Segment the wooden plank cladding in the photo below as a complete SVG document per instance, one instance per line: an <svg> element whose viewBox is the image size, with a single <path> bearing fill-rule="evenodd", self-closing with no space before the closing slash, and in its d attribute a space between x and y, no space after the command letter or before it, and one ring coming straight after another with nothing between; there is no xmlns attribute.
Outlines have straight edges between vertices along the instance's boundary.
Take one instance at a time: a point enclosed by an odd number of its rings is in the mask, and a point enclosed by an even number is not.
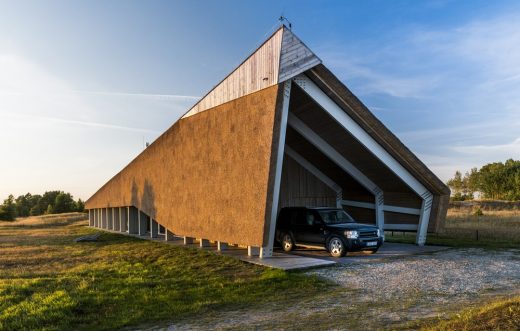
<svg viewBox="0 0 520 331"><path fill-rule="evenodd" d="M285 81L321 63L321 60L297 37L289 30L285 28L283 36L280 59L279 82Z"/></svg>
<svg viewBox="0 0 520 331"><path fill-rule="evenodd" d="M191 116L195 114L222 104L260 90L277 84L279 68L281 43L284 28L280 28L255 52L249 57L237 68L215 87L184 115L183 118Z"/></svg>
<svg viewBox="0 0 520 331"><path fill-rule="evenodd" d="M321 63L321 60L288 29L284 26L282 26L250 56L230 74L219 83L186 113L183 118L188 117L211 108L260 90L283 82Z"/></svg>
<svg viewBox="0 0 520 331"><path fill-rule="evenodd" d="M276 114L276 104L280 89L276 85L271 87L178 121L125 168L107 183L86 202L86 209L122 206L135 206L177 235L208 239L254 246L265 246L264 225L266 221L266 202L270 193L269 183L271 155Z"/></svg>

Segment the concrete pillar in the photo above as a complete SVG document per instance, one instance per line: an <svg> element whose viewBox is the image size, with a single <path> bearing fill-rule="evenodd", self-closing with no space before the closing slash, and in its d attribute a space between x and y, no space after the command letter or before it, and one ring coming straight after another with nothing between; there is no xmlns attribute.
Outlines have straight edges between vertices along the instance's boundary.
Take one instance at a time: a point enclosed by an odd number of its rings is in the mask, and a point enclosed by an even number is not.
<svg viewBox="0 0 520 331"><path fill-rule="evenodd" d="M93 219L91 210L87 210L88 213L89 227L92 227L93 225Z"/></svg>
<svg viewBox="0 0 520 331"><path fill-rule="evenodd" d="M139 220L139 215L138 217L139 212L137 208L133 207L128 207L127 209L128 223L128 233L131 234L138 234L138 228L139 228L138 224Z"/></svg>
<svg viewBox="0 0 520 331"><path fill-rule="evenodd" d="M155 220L150 217L150 234L151 238L157 238L158 236L159 224Z"/></svg>
<svg viewBox="0 0 520 331"><path fill-rule="evenodd" d="M138 214L139 216L139 235L142 236L146 235L147 231L148 233L149 221L149 217L144 213L143 213L140 209Z"/></svg>
<svg viewBox="0 0 520 331"><path fill-rule="evenodd" d="M217 250L220 251L226 250L228 248L228 244L220 241L218 241L217 244Z"/></svg>
<svg viewBox="0 0 520 331"><path fill-rule="evenodd" d="M165 240L168 241L173 241L174 239L174 234L170 231L166 229L165 230Z"/></svg>
<svg viewBox="0 0 520 331"><path fill-rule="evenodd" d="M259 254L259 249L258 247L248 246L248 256L258 256Z"/></svg>
<svg viewBox="0 0 520 331"><path fill-rule="evenodd" d="M113 230L116 231L120 232L120 209L119 207L115 207L114 209L113 207Z"/></svg>
<svg viewBox="0 0 520 331"><path fill-rule="evenodd" d="M190 237L184 237L184 245L191 244L195 243L194 242L194 238Z"/></svg>
<svg viewBox="0 0 520 331"><path fill-rule="evenodd" d="M92 212L93 210L94 227L98 227L97 220L97 209L93 209Z"/></svg>
<svg viewBox="0 0 520 331"><path fill-rule="evenodd" d="M201 248L204 247L209 247L210 245L210 244L209 240L205 239L199 239L199 245Z"/></svg>

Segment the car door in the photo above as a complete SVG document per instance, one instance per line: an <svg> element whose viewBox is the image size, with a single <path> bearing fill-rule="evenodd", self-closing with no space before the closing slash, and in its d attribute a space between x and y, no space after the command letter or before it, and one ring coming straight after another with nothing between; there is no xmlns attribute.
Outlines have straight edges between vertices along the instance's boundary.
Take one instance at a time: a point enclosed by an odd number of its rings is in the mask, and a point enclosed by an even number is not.
<svg viewBox="0 0 520 331"><path fill-rule="evenodd" d="M318 244L322 244L324 241L324 227L321 218L317 212L313 210L306 210L304 214L305 223L302 237L303 241L307 243Z"/></svg>
<svg viewBox="0 0 520 331"><path fill-rule="evenodd" d="M301 208L295 208L291 210L291 230L295 239L296 243L303 242L305 242L305 235L307 231L307 229L305 219L305 210Z"/></svg>

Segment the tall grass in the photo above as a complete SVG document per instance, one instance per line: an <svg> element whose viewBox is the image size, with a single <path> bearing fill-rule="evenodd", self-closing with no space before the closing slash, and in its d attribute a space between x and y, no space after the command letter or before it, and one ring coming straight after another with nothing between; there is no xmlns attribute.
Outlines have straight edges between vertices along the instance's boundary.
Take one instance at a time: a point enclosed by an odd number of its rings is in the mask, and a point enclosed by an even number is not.
<svg viewBox="0 0 520 331"><path fill-rule="evenodd" d="M520 210L484 210L482 215L478 217L474 209L454 209L449 209L444 226L438 233L428 235L427 240L427 244L460 247L508 248L520 248ZM416 233L390 232L386 231L386 238L388 242L400 242L411 243L415 242Z"/></svg>

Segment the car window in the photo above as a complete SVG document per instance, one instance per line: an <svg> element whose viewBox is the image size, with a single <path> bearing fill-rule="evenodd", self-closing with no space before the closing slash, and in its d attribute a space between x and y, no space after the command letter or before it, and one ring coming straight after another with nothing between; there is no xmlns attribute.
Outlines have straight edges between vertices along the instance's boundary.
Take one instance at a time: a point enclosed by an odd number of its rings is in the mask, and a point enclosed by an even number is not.
<svg viewBox="0 0 520 331"><path fill-rule="evenodd" d="M306 225L312 226L314 224L315 218L314 214L312 212L308 211L306 213L306 218L305 216L306 221Z"/></svg>
<svg viewBox="0 0 520 331"><path fill-rule="evenodd" d="M342 210L337 210L333 209L331 210L320 210L319 213L324 223L329 224L355 223L355 221L351 216L344 211Z"/></svg>

